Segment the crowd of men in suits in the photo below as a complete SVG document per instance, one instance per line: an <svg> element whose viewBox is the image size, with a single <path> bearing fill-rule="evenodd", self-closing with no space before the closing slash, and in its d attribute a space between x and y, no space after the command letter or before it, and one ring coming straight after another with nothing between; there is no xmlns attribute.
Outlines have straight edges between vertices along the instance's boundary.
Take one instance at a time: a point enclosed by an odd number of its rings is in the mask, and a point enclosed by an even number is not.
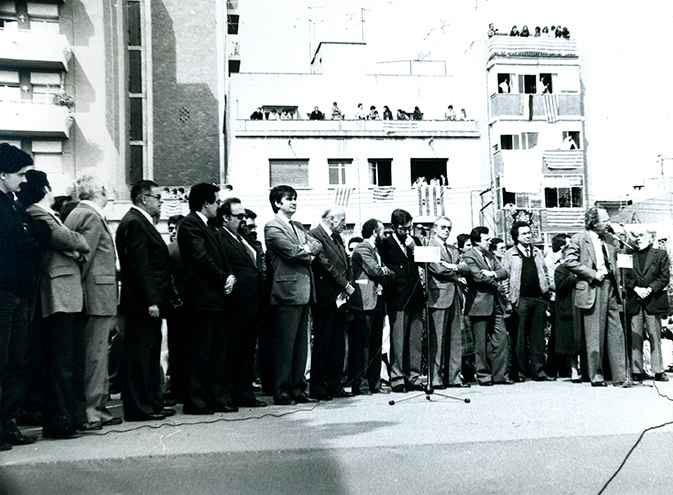
<svg viewBox="0 0 673 495"><path fill-rule="evenodd" d="M264 244L257 239L255 215L233 196L221 201L217 185L196 183L189 192L189 214L176 224L168 245L155 227L161 212L162 190L154 181L142 180L131 188L132 206L119 223L114 239L104 212L107 201L106 188L91 174L77 179L77 206L63 219L53 209L54 198L46 174L33 169L31 156L8 144L0 144L0 427L0 450L34 442L37 437L23 434L15 423L21 411L31 324L42 341L42 437L62 440L123 422L109 412L108 344L113 325L122 315L124 324L122 404L125 421L161 420L176 413L168 405L183 403L183 414L200 415L235 412L240 407L266 407L253 388L257 361L263 391L279 406L373 394L470 386L470 380L484 386L556 379L556 371L549 373L550 355L566 355L573 382L585 378L594 386L606 385L605 363L609 364L613 384L626 386L643 376L642 343L649 336L655 379L665 380L660 344L661 316L668 312L669 261L666 252L652 247L652 236L645 231L634 234L632 246L623 248L609 231L607 212L595 206L586 212L586 230L554 246L560 254L550 265L532 241L530 224L515 222L511 227L512 247L496 256L488 227L478 226L467 236L458 236L458 247L448 243L453 223L446 215L437 218L425 243L414 236L413 217L402 208L392 211L389 236L378 218L365 221L350 254L341 236L346 226L346 209L336 206L325 210L318 225L309 231L292 219L297 209L297 193L291 186L275 186L268 197L275 216L264 226ZM625 271L626 306L632 329L632 357L626 350L627 335L620 319L621 273L615 260L619 249L633 250L633 267ZM170 404L164 390L161 364L162 322L165 318L168 329ZM424 243L440 253L425 266L415 261L415 251ZM545 333L550 294L555 285L557 296L550 340ZM381 352L386 318L390 329L390 351L385 361ZM427 330L427 361L423 365L423 330ZM387 363L388 377L382 377L382 362ZM310 380L306 372L310 354Z"/></svg>

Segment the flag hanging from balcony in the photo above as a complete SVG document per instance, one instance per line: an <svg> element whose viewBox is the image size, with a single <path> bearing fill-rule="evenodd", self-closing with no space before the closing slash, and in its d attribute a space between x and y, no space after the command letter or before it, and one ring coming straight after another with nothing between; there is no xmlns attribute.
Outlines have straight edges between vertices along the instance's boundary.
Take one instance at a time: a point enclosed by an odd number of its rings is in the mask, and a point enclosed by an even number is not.
<svg viewBox="0 0 673 495"><path fill-rule="evenodd" d="M350 196L353 190L353 187L347 187L341 186L343 187L338 187L335 191L335 197L334 204L340 206L347 207L349 202Z"/></svg>
<svg viewBox="0 0 673 495"><path fill-rule="evenodd" d="M394 201L394 186L380 186L374 188L373 195L373 201Z"/></svg>
<svg viewBox="0 0 673 495"><path fill-rule="evenodd" d="M551 123L558 121L558 100L556 94L549 93L545 93L543 99L545 112L548 122Z"/></svg>
<svg viewBox="0 0 673 495"><path fill-rule="evenodd" d="M425 216L434 217L446 214L444 199L445 186L429 185L423 185L421 186L417 186L418 196L418 204L419 216Z"/></svg>

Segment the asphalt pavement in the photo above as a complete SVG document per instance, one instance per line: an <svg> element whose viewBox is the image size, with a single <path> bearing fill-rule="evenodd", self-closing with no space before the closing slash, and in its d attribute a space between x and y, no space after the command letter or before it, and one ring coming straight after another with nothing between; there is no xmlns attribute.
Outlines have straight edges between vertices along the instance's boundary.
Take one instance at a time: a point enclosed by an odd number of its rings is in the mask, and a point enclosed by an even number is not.
<svg viewBox="0 0 673 495"><path fill-rule="evenodd" d="M71 440L43 440L0 453L0 494L279 494L536 494L583 495L603 493L607 495L673 495L673 424L647 430L673 421L673 407L650 382L633 388L597 388L563 379L556 382L528 382L517 385L445 390L456 398L434 395L428 401L424 393L404 401L410 394L362 396L297 406L272 406L204 417L178 414L161 422L125 423ZM673 398L673 381L655 383L661 393ZM120 401L113 401L113 413L121 415ZM39 428L23 430L39 434Z"/></svg>

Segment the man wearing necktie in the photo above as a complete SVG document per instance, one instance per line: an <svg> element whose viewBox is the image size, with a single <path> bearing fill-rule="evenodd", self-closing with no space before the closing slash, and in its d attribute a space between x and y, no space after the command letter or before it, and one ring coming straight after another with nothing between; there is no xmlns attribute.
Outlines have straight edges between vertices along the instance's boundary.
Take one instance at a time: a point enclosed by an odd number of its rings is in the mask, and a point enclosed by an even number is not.
<svg viewBox="0 0 673 495"><path fill-rule="evenodd" d="M246 210L238 198L230 197L224 201L218 210L218 225L222 227L219 231L232 270L237 282L228 298L228 317L230 338L227 359L226 357L227 373L233 376L233 399L235 405L245 407L265 407L266 403L256 399L253 389L254 354L257 337L261 323L259 313L263 295L265 271L263 266L264 260L241 234L241 225L245 223L247 218Z"/></svg>
<svg viewBox="0 0 673 495"><path fill-rule="evenodd" d="M512 345L513 354L511 375L514 381L525 381L526 377L539 381L554 381L544 372L545 358L545 315L549 290L549 279L546 265L541 251L531 244L532 236L530 224L516 220L512 225L510 233L514 244L503 256L502 265L508 272L508 277L505 281L506 292L515 314L515 322L513 326Z"/></svg>
<svg viewBox="0 0 673 495"><path fill-rule="evenodd" d="M107 408L109 393L108 364L108 347L109 335L115 320L118 304L116 270L116 256L112 235L103 210L108 201L107 190L93 175L85 175L77 181L77 196L80 202L67 217L65 225L72 230L81 234L87 241L91 249L91 253L81 267L84 292L84 347L84 386L87 420L90 427L116 425L121 423L121 418L115 418Z"/></svg>
<svg viewBox="0 0 673 495"><path fill-rule="evenodd" d="M341 234L346 224L346 211L341 207L335 206L325 210L321 218L320 224L308 232L322 244L323 250L312 262L316 288L316 301L312 307L313 315L313 347L311 367L310 397L321 400L329 400L333 397L349 397L353 395L341 387L343 375L345 352L345 339L347 324L346 300L355 291L350 282L351 274L351 267Z"/></svg>
<svg viewBox="0 0 673 495"><path fill-rule="evenodd" d="M276 405L291 405L313 401L306 396L306 382L304 374L307 360L308 346L308 329L309 302L315 296L311 264L312 260L322 249L322 245L305 231L301 223L291 220L297 209L297 193L291 186L281 185L271 189L269 198L275 217L265 225L264 234L267 250L267 255L272 272L270 295L270 301L274 314L274 366L275 372L274 401Z"/></svg>
<svg viewBox="0 0 673 495"><path fill-rule="evenodd" d="M585 231L575 234L572 238L568 248L566 264L569 270L577 275L579 279L573 294L575 304L580 310L582 324L585 337L585 343L589 376L592 386L601 387L606 386L603 370L604 350L606 346L614 386L629 386L627 379L624 334L619 312L619 299L618 288L620 280L620 274L616 267L616 242L611 234L607 232L609 215L603 208L591 207L585 214Z"/></svg>

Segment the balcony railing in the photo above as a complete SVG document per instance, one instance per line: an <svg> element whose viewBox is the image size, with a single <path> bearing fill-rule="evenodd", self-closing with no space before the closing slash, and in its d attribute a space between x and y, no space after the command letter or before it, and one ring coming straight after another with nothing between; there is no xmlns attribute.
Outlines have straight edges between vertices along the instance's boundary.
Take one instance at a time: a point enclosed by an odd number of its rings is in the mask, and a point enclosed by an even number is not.
<svg viewBox="0 0 673 495"><path fill-rule="evenodd" d="M235 125L235 137L296 137L300 136L311 137L415 137L423 136L442 137L468 137L479 138L479 131L478 122L474 120L458 121L432 120L409 121L353 120L257 120L236 120Z"/></svg>
<svg viewBox="0 0 673 495"><path fill-rule="evenodd" d="M8 102L0 101L0 135L11 137L44 137L65 139L69 138L70 128L73 122L73 118L69 110L65 107L48 104L39 104L31 102Z"/></svg>
<svg viewBox="0 0 673 495"><path fill-rule="evenodd" d="M28 31L19 30L17 31L0 31L0 66L19 67L25 67L39 69L51 69L67 71L72 52L66 36L58 34L37 33Z"/></svg>
<svg viewBox="0 0 673 495"><path fill-rule="evenodd" d="M516 94L498 93L491 96L490 118L505 117L517 117L526 120L548 120L551 114L553 118L566 117L581 117L581 99L579 94L555 94L550 96L534 94Z"/></svg>
<svg viewBox="0 0 673 495"><path fill-rule="evenodd" d="M581 150L551 150L549 151L545 151L543 155L543 162L547 169L552 170L575 170L583 167L584 159L584 152Z"/></svg>
<svg viewBox="0 0 673 495"><path fill-rule="evenodd" d="M494 36L489 39L488 46L489 60L495 56L514 57L567 57L578 58L577 45L576 40L568 40L556 38L532 37L524 37Z"/></svg>

